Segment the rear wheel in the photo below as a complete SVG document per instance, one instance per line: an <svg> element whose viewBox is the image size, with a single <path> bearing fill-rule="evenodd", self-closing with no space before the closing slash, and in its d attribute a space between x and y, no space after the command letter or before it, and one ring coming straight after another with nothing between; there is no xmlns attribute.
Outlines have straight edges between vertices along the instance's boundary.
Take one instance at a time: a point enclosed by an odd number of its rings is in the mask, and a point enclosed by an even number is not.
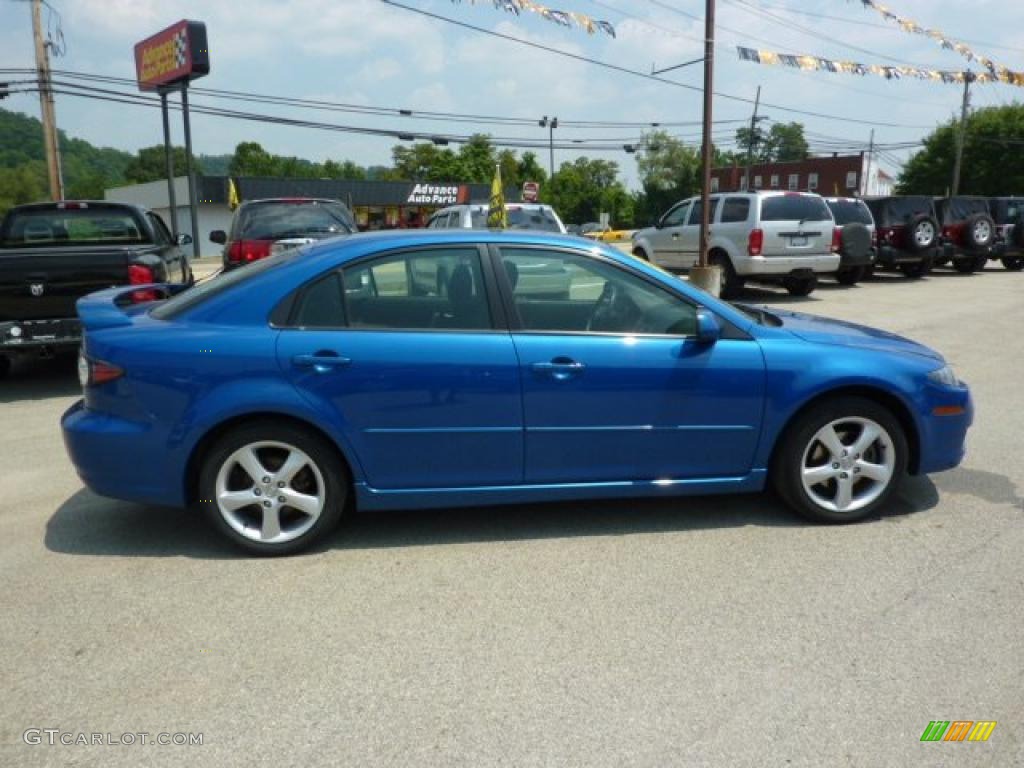
<svg viewBox="0 0 1024 768"><path fill-rule="evenodd" d="M721 298L735 298L741 291L746 281L737 274L728 255L720 251L715 251L710 254L710 262L712 266L720 267L722 274L720 293Z"/></svg>
<svg viewBox="0 0 1024 768"><path fill-rule="evenodd" d="M912 279L918 279L924 276L930 271L931 265L925 261L920 262L901 264L899 268L903 275Z"/></svg>
<svg viewBox="0 0 1024 768"><path fill-rule="evenodd" d="M0 379L3 379L7 377L11 369L12 364L10 358L6 356L0 355Z"/></svg>
<svg viewBox="0 0 1024 768"><path fill-rule="evenodd" d="M801 297L807 296L815 290L817 283L817 278L814 274L809 276L787 276L783 281L783 285L790 295Z"/></svg>
<svg viewBox="0 0 1024 768"><path fill-rule="evenodd" d="M839 270L836 274L836 278L837 282L843 285L851 286L862 280L866 275L866 267L862 266L856 266Z"/></svg>
<svg viewBox="0 0 1024 768"><path fill-rule="evenodd" d="M1005 257L1001 259L1004 268L1009 271L1021 271L1024 267L1024 257L1018 257Z"/></svg>
<svg viewBox="0 0 1024 768"><path fill-rule="evenodd" d="M200 471L200 504L213 523L227 538L248 552L261 555L291 554L308 547L334 529L340 519L347 492L347 483L343 481L335 451L323 438L290 423L268 422L244 425L222 437L207 454Z"/></svg>
<svg viewBox="0 0 1024 768"><path fill-rule="evenodd" d="M953 265L956 270L957 271L963 274L971 274L978 271L978 260L974 257L969 257L965 258L953 259Z"/></svg>
<svg viewBox="0 0 1024 768"><path fill-rule="evenodd" d="M899 422L890 411L873 400L854 396L844 396L819 403L798 416L782 438L773 461L772 476L774 485L787 504L804 517L821 522L840 523L853 522L869 516L892 496L905 474L908 454L906 437Z"/></svg>

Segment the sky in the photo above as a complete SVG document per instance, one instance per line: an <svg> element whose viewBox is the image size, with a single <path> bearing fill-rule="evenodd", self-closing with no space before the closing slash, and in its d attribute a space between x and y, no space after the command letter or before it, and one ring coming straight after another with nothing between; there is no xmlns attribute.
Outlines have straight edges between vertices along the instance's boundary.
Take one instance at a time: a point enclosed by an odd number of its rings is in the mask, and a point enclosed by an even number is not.
<svg viewBox="0 0 1024 768"><path fill-rule="evenodd" d="M411 110L413 117L351 114L258 104L241 104L193 94L192 102L350 126L467 135L477 131L544 142L550 133L540 126L428 121L415 116L417 110L538 119L546 115L569 121L668 122L693 123L669 129L691 144L700 140L702 66L689 66L662 75L696 91L612 70L497 38L372 0L48 0L43 24L63 31L65 51L50 63L55 68L134 79L133 44L183 18L206 22L212 71L195 86ZM907 34L856 0L717 0L715 91L751 100L761 85L761 114L775 121L803 121L814 150L827 151L838 145L867 147L872 127L877 145L919 141L937 124L960 112L961 85L769 67L738 60L736 45L874 64L909 64L956 71L971 65L925 36ZM617 37L560 26L531 13L516 16L497 9L490 0L400 0L409 6L644 74L703 56L703 0L535 0L550 8L581 13L613 23ZM387 164L396 139L249 122L195 114L192 128L195 153L229 154L240 141L256 141L272 152L320 161L349 159L362 165ZM888 0L892 11L967 43L975 51L1014 70L1024 70L1024 4L998 0ZM162 141L159 110L58 94L56 108L58 125L70 135L101 145L132 151ZM0 0L0 68L34 67L30 6L25 0ZM560 126L554 140L566 143L600 140L617 146L639 140L641 127ZM715 135L726 140L751 116L752 104L717 95L714 102ZM976 84L972 89L972 106L981 107L1024 101L1024 88L1001 84ZM582 154L617 161L627 185L637 187L636 157L623 151L586 151L556 148L556 165ZM14 93L0 107L39 116L38 95ZM895 173L910 150L886 150L881 166ZM180 120L174 120L175 142L182 142ZM815 117L789 112L786 108L831 116ZM548 165L547 147L537 154Z"/></svg>

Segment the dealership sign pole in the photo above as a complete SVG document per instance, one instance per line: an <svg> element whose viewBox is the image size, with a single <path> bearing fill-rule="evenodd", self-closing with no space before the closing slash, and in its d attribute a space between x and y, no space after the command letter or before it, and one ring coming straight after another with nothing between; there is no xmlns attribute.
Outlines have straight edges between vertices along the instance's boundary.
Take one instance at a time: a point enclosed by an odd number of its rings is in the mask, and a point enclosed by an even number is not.
<svg viewBox="0 0 1024 768"><path fill-rule="evenodd" d="M134 45L134 49L138 86L141 91L156 91L160 94L163 120L165 150L167 161L169 199L174 237L178 237L176 198L174 190L174 170L168 113L168 94L178 90L181 94L181 106L183 114L191 228L194 258L199 258L198 216L195 177L192 161L191 132L187 90L189 82L210 72L205 23L183 20Z"/></svg>

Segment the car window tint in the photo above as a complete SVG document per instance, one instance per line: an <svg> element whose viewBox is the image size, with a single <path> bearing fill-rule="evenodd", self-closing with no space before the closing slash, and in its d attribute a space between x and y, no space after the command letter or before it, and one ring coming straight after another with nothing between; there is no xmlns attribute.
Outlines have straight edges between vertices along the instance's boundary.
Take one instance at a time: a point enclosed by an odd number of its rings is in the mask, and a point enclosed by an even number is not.
<svg viewBox="0 0 1024 768"><path fill-rule="evenodd" d="M303 290L299 298L291 324L298 327L319 328L341 327L346 324L342 286L338 273L333 271Z"/></svg>
<svg viewBox="0 0 1024 768"><path fill-rule="evenodd" d="M702 202L698 200L693 202L687 222L688 225L700 225L702 213ZM713 221L718 205L718 199L716 198L711 200L709 221Z"/></svg>
<svg viewBox="0 0 1024 768"><path fill-rule="evenodd" d="M681 203L667 213L662 221L662 226L678 226L682 224L689 209L689 203Z"/></svg>
<svg viewBox="0 0 1024 768"><path fill-rule="evenodd" d="M933 215L933 204L931 199L926 197L905 197L901 198L893 198L886 201L885 210L887 219L893 223L900 223L920 214Z"/></svg>
<svg viewBox="0 0 1024 768"><path fill-rule="evenodd" d="M988 211L987 201L981 199L965 198L954 198L948 202L949 215L955 220L963 220L974 214L982 213L987 215Z"/></svg>
<svg viewBox="0 0 1024 768"><path fill-rule="evenodd" d="M684 300L638 276L604 261L580 254L542 249L503 248L501 252L504 269L513 290L514 302L523 330L542 332L591 332L632 334L693 335L696 327L696 308Z"/></svg>
<svg viewBox="0 0 1024 768"><path fill-rule="evenodd" d="M827 202L828 206L832 213L837 225L842 226L849 223L859 223L870 226L874 224L874 221L869 210L863 202L854 200L836 200Z"/></svg>
<svg viewBox="0 0 1024 768"><path fill-rule="evenodd" d="M100 205L90 208L49 209L45 208L14 211L7 218L2 238L4 246L43 246L84 244L89 245L112 244L137 244L145 242L135 217L129 210Z"/></svg>
<svg viewBox="0 0 1024 768"><path fill-rule="evenodd" d="M723 204L723 208L721 216L721 223L725 223L746 222L749 216L750 202L748 198L734 197L736 198L726 198Z"/></svg>
<svg viewBox="0 0 1024 768"><path fill-rule="evenodd" d="M362 328L423 330L432 329L484 330L492 327L479 254L475 248L451 248L418 250L379 258L343 269L344 292L349 327Z"/></svg>
<svg viewBox="0 0 1024 768"><path fill-rule="evenodd" d="M256 240L263 239L279 239L310 234L344 234L356 231L356 226L347 207L338 202L297 200L293 201L274 201L251 203L239 211L237 226L240 238Z"/></svg>
<svg viewBox="0 0 1024 768"><path fill-rule="evenodd" d="M147 216L154 231L155 242L159 244L168 244L172 241L170 234L160 218L156 214L149 212Z"/></svg>
<svg viewBox="0 0 1024 768"><path fill-rule="evenodd" d="M761 205L761 221L827 221L832 219L828 208L821 197L797 194L791 195L764 196Z"/></svg>

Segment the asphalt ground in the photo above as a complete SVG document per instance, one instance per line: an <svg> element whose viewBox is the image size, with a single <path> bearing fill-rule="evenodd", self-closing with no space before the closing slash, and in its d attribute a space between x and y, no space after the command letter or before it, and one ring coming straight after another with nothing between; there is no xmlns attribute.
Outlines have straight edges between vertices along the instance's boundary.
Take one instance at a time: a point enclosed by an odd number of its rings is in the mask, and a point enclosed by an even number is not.
<svg viewBox="0 0 1024 768"><path fill-rule="evenodd" d="M0 766L274 765L631 766L1011 766L1024 764L1024 467L1020 460L1024 430L1024 276L994 268L973 277L943 271L917 283L890 275L850 289L826 284L801 301L772 289L749 291L747 299L871 324L916 338L943 351L972 388L978 411L962 468L909 482L882 518L843 528L805 524L768 495L634 502L575 503L359 516L310 555L266 561L239 556L194 514L108 500L84 491L63 450L57 420L79 395L73 358L19 367L0 386L3 470L0 542ZM997 721L986 743L920 743L931 720ZM202 734L203 745L153 745L160 734ZM64 740L126 741L135 744L59 745Z"/></svg>

